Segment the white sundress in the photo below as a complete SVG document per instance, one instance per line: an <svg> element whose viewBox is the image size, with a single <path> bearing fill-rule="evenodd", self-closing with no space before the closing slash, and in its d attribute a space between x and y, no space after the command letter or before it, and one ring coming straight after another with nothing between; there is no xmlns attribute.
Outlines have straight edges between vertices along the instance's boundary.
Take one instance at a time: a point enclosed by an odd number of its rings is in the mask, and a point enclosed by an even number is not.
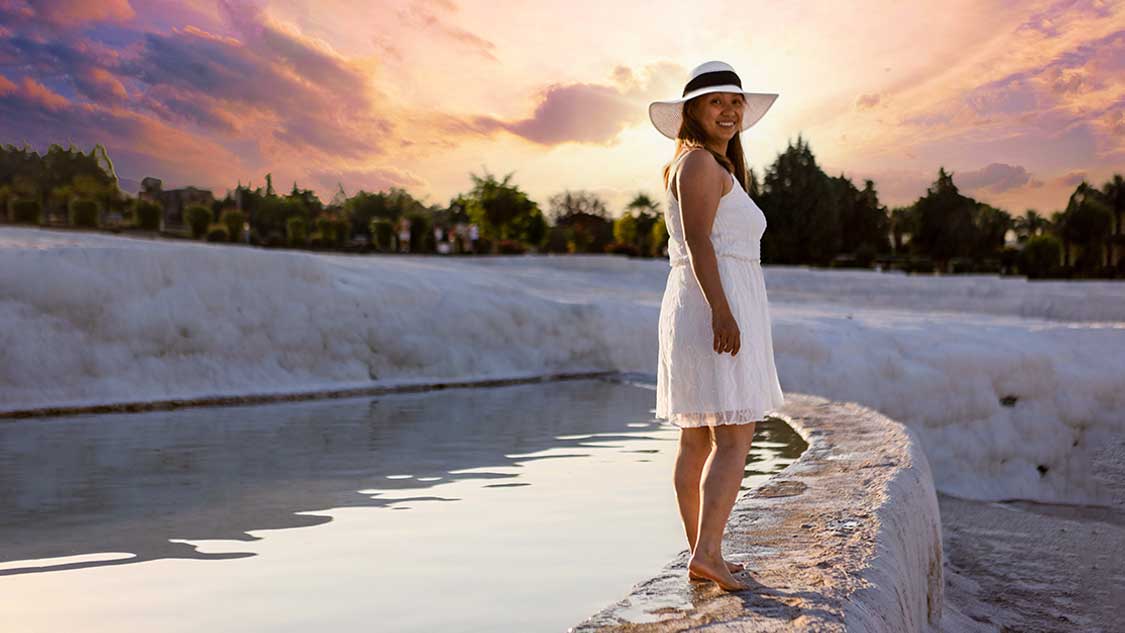
<svg viewBox="0 0 1125 633"><path fill-rule="evenodd" d="M671 194L671 185L684 152L671 166L664 217L669 233L668 250L670 269L660 311L656 417L667 420L682 428L746 423L760 420L784 404L784 396L778 380L774 360L771 327L765 284L760 259L760 240L766 229L766 216L734 178L731 191L720 199L710 237L716 253L722 287L740 331L740 349L737 355L714 352L710 307L690 266L678 200Z"/></svg>

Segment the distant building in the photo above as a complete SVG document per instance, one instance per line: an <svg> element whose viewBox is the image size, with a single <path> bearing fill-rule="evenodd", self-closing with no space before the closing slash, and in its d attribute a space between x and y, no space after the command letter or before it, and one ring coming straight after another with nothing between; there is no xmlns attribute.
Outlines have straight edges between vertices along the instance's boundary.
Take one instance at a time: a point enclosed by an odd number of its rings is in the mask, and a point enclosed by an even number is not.
<svg viewBox="0 0 1125 633"><path fill-rule="evenodd" d="M141 189L138 193L138 199L155 202L163 207L162 230L181 230L185 228L184 211L187 207L194 205L201 205L211 208L215 199L213 193L209 190L204 190L189 186L184 188L164 191L162 187L162 182L159 178L147 177L141 181Z"/></svg>

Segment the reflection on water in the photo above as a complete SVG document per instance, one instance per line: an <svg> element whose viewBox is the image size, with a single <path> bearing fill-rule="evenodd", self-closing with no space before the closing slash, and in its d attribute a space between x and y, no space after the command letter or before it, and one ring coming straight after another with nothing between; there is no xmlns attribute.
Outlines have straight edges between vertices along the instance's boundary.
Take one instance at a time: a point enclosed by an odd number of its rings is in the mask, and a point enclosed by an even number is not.
<svg viewBox="0 0 1125 633"><path fill-rule="evenodd" d="M6 630L193 630L205 625L224 630L293 630L313 624L364 630L535 630L566 627L614 600L685 547L670 483L677 429L652 419L653 391L645 386L602 380L581 380L481 389L458 389L351 400L29 420L0 424L0 563L0 619ZM759 423L744 488L754 486L798 457L805 444L782 423Z"/></svg>

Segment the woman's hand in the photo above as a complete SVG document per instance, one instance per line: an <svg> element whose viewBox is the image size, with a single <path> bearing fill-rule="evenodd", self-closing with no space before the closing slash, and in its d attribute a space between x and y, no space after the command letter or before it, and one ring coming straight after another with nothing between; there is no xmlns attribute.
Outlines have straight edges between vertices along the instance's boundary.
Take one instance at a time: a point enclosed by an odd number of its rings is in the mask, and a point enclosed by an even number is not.
<svg viewBox="0 0 1125 633"><path fill-rule="evenodd" d="M713 348L716 353L730 352L732 356L736 356L740 348L740 331L736 321L729 307L713 311L712 324L714 336L713 341Z"/></svg>

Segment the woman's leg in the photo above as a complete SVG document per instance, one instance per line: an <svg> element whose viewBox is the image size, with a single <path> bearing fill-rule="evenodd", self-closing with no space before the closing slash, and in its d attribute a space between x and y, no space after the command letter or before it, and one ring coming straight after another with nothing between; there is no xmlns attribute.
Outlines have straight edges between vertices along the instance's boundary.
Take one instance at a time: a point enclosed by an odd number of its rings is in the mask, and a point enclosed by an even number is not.
<svg viewBox="0 0 1125 633"><path fill-rule="evenodd" d="M694 553L699 521L700 484L705 463L712 451L712 433L709 427L681 428L678 452L675 460L674 483L678 505L690 550Z"/></svg>
<svg viewBox="0 0 1125 633"><path fill-rule="evenodd" d="M746 458L750 448L756 423L720 425L714 427L715 447L705 466L701 488L699 524L696 544L689 566L689 572L711 579L727 590L741 590L747 587L732 576L722 558L721 549L722 536L731 510L736 500L744 474Z"/></svg>

